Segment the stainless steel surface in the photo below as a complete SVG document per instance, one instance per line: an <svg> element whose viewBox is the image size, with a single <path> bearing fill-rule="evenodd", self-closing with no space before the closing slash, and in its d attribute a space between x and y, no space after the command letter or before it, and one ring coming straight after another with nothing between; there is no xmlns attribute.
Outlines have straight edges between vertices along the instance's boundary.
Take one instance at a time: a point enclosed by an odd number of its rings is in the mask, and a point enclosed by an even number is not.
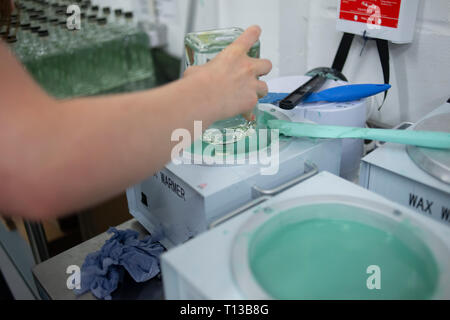
<svg viewBox="0 0 450 320"><path fill-rule="evenodd" d="M410 146L406 147L408 154L417 166L432 176L445 183L450 184L450 150L439 150ZM446 113L428 118L415 125L414 130L450 132L450 113Z"/></svg>
<svg viewBox="0 0 450 320"><path fill-rule="evenodd" d="M5 280L0 282L0 300L4 299L6 298L2 295L4 287L9 291L14 299L19 300L33 300L37 299L37 296L27 282L26 279L20 271L18 266L15 264L13 259L9 256L7 252L0 243L0 278L2 275Z"/></svg>
<svg viewBox="0 0 450 320"><path fill-rule="evenodd" d="M26 230L32 252L36 263L41 263L49 258L49 254L48 250L47 241L44 229L41 223L32 222L24 221L24 225Z"/></svg>
<svg viewBox="0 0 450 320"><path fill-rule="evenodd" d="M318 167L313 163L306 161L305 164L305 173L298 177L292 180L287 182L284 184L273 189L268 190L257 187L259 186L254 186L253 189L255 191L261 195L268 196L273 196L297 184L310 178L318 173L319 171Z"/></svg>
<svg viewBox="0 0 450 320"><path fill-rule="evenodd" d="M211 229L227 221L241 213L257 205L270 199L270 197L268 196L263 196L252 201L233 211L225 215L219 219L210 224L209 229Z"/></svg>
<svg viewBox="0 0 450 320"><path fill-rule="evenodd" d="M273 189L268 190L260 188L257 186L253 186L253 191L256 192L259 197L258 198L227 214L215 221L209 225L209 230L219 225L241 213L267 200L281 192L297 184L310 178L318 173L319 171L318 167L313 163L307 161L305 164L306 171L302 175L291 180Z"/></svg>
<svg viewBox="0 0 450 320"><path fill-rule="evenodd" d="M85 258L88 254L99 250L111 235L105 232L46 261L38 265L33 268L33 274L38 285L45 294L45 299L64 300L94 300L96 299L90 292L77 297L72 290L68 289L66 284L69 276L66 271L69 266L74 265L81 267L84 262ZM137 284L134 281L125 279L124 283L112 295L112 299L163 299L163 291L161 279L155 278L144 283ZM133 219L117 227L118 230L131 229L139 232L142 237L149 234L136 220Z"/></svg>

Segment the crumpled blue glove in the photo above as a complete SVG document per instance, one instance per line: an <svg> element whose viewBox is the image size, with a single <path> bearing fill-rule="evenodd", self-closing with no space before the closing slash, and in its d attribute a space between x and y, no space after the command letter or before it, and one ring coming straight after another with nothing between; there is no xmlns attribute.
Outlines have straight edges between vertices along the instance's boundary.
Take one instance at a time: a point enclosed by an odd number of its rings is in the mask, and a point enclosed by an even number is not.
<svg viewBox="0 0 450 320"><path fill-rule="evenodd" d="M139 233L135 231L131 230L120 231L114 228L110 228L107 233L113 233L112 237L106 241L101 250L88 255L81 269L81 289L74 292L78 295L91 291L94 296L100 299L111 300L111 293L115 291L123 279L125 269L136 282L144 282L151 279L160 273L159 261L159 257L164 250L161 244L156 242L150 235L141 240L138 239Z"/></svg>

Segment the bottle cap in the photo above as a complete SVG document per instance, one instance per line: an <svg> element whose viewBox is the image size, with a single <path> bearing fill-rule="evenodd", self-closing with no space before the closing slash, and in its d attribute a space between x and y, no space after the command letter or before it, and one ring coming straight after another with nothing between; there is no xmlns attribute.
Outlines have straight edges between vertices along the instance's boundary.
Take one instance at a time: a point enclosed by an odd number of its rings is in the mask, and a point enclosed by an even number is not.
<svg viewBox="0 0 450 320"><path fill-rule="evenodd" d="M39 37L44 37L49 36L49 34L48 30L40 30L38 33Z"/></svg>
<svg viewBox="0 0 450 320"><path fill-rule="evenodd" d="M16 36L12 35L10 36L8 36L7 39L7 43L13 43L17 42L17 40Z"/></svg>
<svg viewBox="0 0 450 320"><path fill-rule="evenodd" d="M99 25L103 25L107 24L107 19L105 18L97 18L97 22Z"/></svg>
<svg viewBox="0 0 450 320"><path fill-rule="evenodd" d="M31 24L29 23L22 23L21 26L22 29L25 30L29 30L31 26Z"/></svg>

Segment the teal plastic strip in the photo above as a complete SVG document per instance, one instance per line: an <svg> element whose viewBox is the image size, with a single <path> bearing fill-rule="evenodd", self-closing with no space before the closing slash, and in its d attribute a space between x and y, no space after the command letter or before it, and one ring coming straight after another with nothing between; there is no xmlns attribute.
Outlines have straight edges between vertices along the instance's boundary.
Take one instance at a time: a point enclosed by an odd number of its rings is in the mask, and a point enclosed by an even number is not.
<svg viewBox="0 0 450 320"><path fill-rule="evenodd" d="M374 129L351 127L317 125L315 124L290 122L282 120L270 120L266 122L270 129L278 129L280 133L286 136L297 137L324 138L337 139L349 138L375 140L430 148L441 149L450 149L450 133L446 132L417 131L407 130Z"/></svg>

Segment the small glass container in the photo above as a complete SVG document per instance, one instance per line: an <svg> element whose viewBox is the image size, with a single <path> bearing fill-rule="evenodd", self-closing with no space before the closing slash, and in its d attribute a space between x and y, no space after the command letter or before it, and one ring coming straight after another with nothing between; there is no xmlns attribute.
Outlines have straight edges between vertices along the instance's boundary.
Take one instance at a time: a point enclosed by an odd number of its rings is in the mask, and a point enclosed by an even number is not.
<svg viewBox="0 0 450 320"><path fill-rule="evenodd" d="M186 67L202 65L207 63L219 54L223 50L240 36L245 31L240 28L234 27L232 28L196 32L187 34L185 38L186 62ZM204 133L202 139L205 142L216 145L234 143L245 138L250 134L254 134L255 125L255 121L247 121L241 114L236 117L216 122L208 129ZM252 58L260 58L260 42L258 41L253 45L248 54ZM256 105L254 111L258 110Z"/></svg>

